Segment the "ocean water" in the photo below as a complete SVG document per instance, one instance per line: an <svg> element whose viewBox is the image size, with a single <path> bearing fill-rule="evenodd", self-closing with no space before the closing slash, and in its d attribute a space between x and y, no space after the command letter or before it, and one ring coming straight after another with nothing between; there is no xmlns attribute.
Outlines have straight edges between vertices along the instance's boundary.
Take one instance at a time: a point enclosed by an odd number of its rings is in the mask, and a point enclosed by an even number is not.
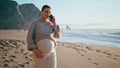
<svg viewBox="0 0 120 68"><path fill-rule="evenodd" d="M63 42L78 43L94 44L100 45L111 46L116 47L120 47L120 29L73 29L69 30L62 30L63 32L62 33L62 37L59 39L57 39L58 41Z"/></svg>

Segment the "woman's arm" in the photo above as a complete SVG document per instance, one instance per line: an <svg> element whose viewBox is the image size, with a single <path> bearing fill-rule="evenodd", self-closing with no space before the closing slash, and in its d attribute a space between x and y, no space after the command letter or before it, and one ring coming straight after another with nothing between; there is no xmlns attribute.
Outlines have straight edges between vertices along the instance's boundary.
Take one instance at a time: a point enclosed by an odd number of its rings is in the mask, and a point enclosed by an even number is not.
<svg viewBox="0 0 120 68"><path fill-rule="evenodd" d="M29 28L27 36L27 40L28 46L27 44L28 50L30 50L31 52L32 48L37 48L34 41L34 35L35 37L34 33L35 29L35 25L36 24L32 23Z"/></svg>
<svg viewBox="0 0 120 68"><path fill-rule="evenodd" d="M34 40L35 34L35 25L36 24L32 23L29 29L27 37L27 41L28 45L27 44L28 50L29 50L34 52L37 58L43 58L42 53L42 51L38 50L37 46L36 45Z"/></svg>
<svg viewBox="0 0 120 68"><path fill-rule="evenodd" d="M53 37L58 38L62 37L61 36L62 31L61 31L60 27L56 24L55 18L52 14L52 18L51 22L53 23L53 27L54 31Z"/></svg>
<svg viewBox="0 0 120 68"><path fill-rule="evenodd" d="M58 38L60 38L62 33L62 32L59 26L57 25L55 26L54 27L54 32L53 37Z"/></svg>

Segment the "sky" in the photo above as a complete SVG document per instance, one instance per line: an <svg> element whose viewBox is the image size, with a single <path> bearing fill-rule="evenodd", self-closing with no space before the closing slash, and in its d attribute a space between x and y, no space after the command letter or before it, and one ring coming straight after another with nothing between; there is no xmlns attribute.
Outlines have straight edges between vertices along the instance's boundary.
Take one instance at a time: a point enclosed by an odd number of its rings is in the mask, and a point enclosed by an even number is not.
<svg viewBox="0 0 120 68"><path fill-rule="evenodd" d="M42 6L46 4L50 6L51 6L52 10L52 14L56 17L56 20L58 24L65 24L76 27L83 28L87 29L87 28L104 29L120 29L120 0L14 0L18 2L17 3L21 5L21 4L28 3L32 3L38 8L41 10Z"/></svg>

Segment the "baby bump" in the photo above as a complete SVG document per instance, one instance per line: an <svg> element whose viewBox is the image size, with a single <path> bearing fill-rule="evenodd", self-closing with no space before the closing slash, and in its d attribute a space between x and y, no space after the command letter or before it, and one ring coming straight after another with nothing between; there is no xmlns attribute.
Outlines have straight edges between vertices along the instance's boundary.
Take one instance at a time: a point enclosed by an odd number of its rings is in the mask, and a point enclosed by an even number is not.
<svg viewBox="0 0 120 68"><path fill-rule="evenodd" d="M54 49L54 42L52 40L48 39L44 39L37 42L38 49L42 51L43 53L43 55L45 55L53 51Z"/></svg>

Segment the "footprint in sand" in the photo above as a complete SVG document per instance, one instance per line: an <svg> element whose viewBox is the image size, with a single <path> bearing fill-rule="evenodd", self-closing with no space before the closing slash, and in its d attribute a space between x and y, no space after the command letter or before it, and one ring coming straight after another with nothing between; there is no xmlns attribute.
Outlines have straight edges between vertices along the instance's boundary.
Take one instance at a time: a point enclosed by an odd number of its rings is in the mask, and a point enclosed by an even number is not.
<svg viewBox="0 0 120 68"><path fill-rule="evenodd" d="M98 63L94 62L92 62L93 64L98 65Z"/></svg>
<svg viewBox="0 0 120 68"><path fill-rule="evenodd" d="M107 53L110 51L105 52L107 51L103 51L103 53L107 55L107 57L111 59L119 61L118 60L118 59L114 57L115 58L112 58L112 54L111 53ZM117 56L119 55L114 55Z"/></svg>
<svg viewBox="0 0 120 68"><path fill-rule="evenodd" d="M98 65L98 63L96 62L92 62L94 61L90 58L87 58L89 61L96 65Z"/></svg>
<svg viewBox="0 0 120 68"><path fill-rule="evenodd" d="M115 60L117 60L117 58L112 58Z"/></svg>
<svg viewBox="0 0 120 68"><path fill-rule="evenodd" d="M80 49L76 47L73 47L73 50L74 48L77 52L81 50Z"/></svg>
<svg viewBox="0 0 120 68"><path fill-rule="evenodd" d="M96 52L101 52L101 50L96 50Z"/></svg>
<svg viewBox="0 0 120 68"><path fill-rule="evenodd" d="M14 51L15 54L18 54L20 52L18 51Z"/></svg>
<svg viewBox="0 0 120 68"><path fill-rule="evenodd" d="M91 58L88 58L88 60L90 60L93 64L98 65L98 63L97 62L93 62Z"/></svg>
<svg viewBox="0 0 120 68"><path fill-rule="evenodd" d="M120 62L116 57L113 57L109 55L107 57L116 61Z"/></svg>
<svg viewBox="0 0 120 68"><path fill-rule="evenodd" d="M88 46L85 47L89 50L94 50L92 49Z"/></svg>
<svg viewBox="0 0 120 68"><path fill-rule="evenodd" d="M7 62L8 63L11 61L7 60L2 61L5 63Z"/></svg>
<svg viewBox="0 0 120 68"><path fill-rule="evenodd" d="M20 49L21 53L25 52L24 51L24 49Z"/></svg>
<svg viewBox="0 0 120 68"><path fill-rule="evenodd" d="M85 49L81 49L79 50L85 53L88 51L83 50Z"/></svg>
<svg viewBox="0 0 120 68"><path fill-rule="evenodd" d="M115 55L116 57L120 57L120 55Z"/></svg>
<svg viewBox="0 0 120 68"><path fill-rule="evenodd" d="M29 64L29 62L27 61L25 62L23 63L25 64Z"/></svg>
<svg viewBox="0 0 120 68"><path fill-rule="evenodd" d="M24 49L23 52L20 49L19 47L22 47L20 46L18 47L19 43L23 45L21 42L19 42L20 40L0 40L0 51L2 56L1 56L1 59L0 60L3 59L3 61L1 61L3 63L0 68L3 67L3 68L24 68L25 67L25 64L29 64L29 62L25 62L26 61L26 58L22 58L25 59L23 62L23 63L20 64L20 63L18 63L19 61L18 61L19 59L15 59L18 56L16 54L19 54L19 53L24 56L30 56L30 57L27 57L27 59L32 62L33 60L31 58L32 55L29 52L24 52ZM18 47L19 49L16 50L14 50L14 48ZM16 65L13 65L13 64L16 64ZM25 44L25 42L23 42ZM14 52L14 54L12 54ZM22 54L20 52L22 52ZM10 50L10 51L9 51ZM11 53L12 52L12 53ZM17 62L16 61L17 61ZM13 66L12 65L13 65ZM11 67L12 66L12 67ZM29 67L28 68L29 68Z"/></svg>
<svg viewBox="0 0 120 68"><path fill-rule="evenodd" d="M9 65L8 64L4 64L3 67L5 68L9 68Z"/></svg>
<svg viewBox="0 0 120 68"><path fill-rule="evenodd" d="M5 59L7 57L3 56L2 55L2 59Z"/></svg>
<svg viewBox="0 0 120 68"><path fill-rule="evenodd" d="M105 54L111 56L111 54L105 51L102 52Z"/></svg>
<svg viewBox="0 0 120 68"><path fill-rule="evenodd" d="M82 53L81 56L84 56Z"/></svg>
<svg viewBox="0 0 120 68"><path fill-rule="evenodd" d="M16 56L14 55L10 55L11 58L16 58Z"/></svg>
<svg viewBox="0 0 120 68"><path fill-rule="evenodd" d="M17 64L21 67L24 68L24 64Z"/></svg>
<svg viewBox="0 0 120 68"><path fill-rule="evenodd" d="M91 61L93 59L89 58L87 59Z"/></svg>
<svg viewBox="0 0 120 68"><path fill-rule="evenodd" d="M78 50L77 53L80 53Z"/></svg>
<svg viewBox="0 0 120 68"><path fill-rule="evenodd" d="M68 48L72 48L72 46L65 46Z"/></svg>
<svg viewBox="0 0 120 68"><path fill-rule="evenodd" d="M14 62L14 59L10 58L10 61L13 62Z"/></svg>
<svg viewBox="0 0 120 68"><path fill-rule="evenodd" d="M28 55L30 53L28 52L24 52L23 55Z"/></svg>
<svg viewBox="0 0 120 68"><path fill-rule="evenodd" d="M20 41L21 43L25 45L27 43L24 41Z"/></svg>

